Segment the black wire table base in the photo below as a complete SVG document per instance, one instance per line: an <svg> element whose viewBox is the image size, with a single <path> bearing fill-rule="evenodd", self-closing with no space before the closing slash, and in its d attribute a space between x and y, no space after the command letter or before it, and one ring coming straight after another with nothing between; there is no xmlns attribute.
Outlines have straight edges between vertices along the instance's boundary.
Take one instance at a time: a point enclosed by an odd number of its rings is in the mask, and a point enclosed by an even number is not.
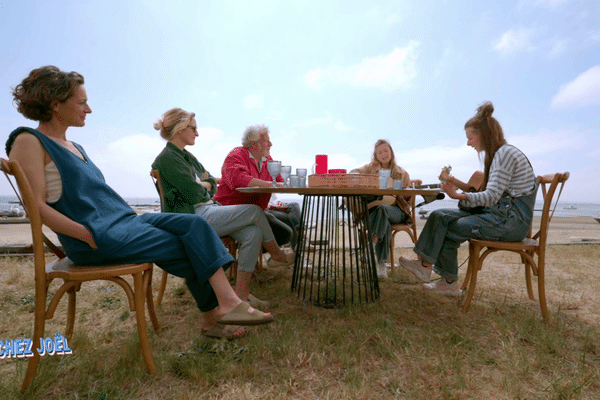
<svg viewBox="0 0 600 400"><path fill-rule="evenodd" d="M302 208L302 221L299 233L291 287L292 292L296 293L299 299L310 302L316 305L329 308L341 307L352 304L363 304L379 300L380 292L376 270L376 261L369 228L366 197L361 195L305 195Z"/></svg>

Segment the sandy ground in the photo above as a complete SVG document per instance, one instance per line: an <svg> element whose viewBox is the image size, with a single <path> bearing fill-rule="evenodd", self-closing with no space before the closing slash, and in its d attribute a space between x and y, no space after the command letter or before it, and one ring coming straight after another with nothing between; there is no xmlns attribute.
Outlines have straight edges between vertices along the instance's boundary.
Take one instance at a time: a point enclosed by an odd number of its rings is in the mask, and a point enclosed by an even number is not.
<svg viewBox="0 0 600 400"><path fill-rule="evenodd" d="M600 243L600 224L594 218L588 217L554 217L551 222L549 231L548 244L582 243ZM8 246L29 245L31 242L31 233L29 224L25 223L15 224L0 224L0 246ZM396 234L396 247L412 247L412 244L407 234L401 233ZM59 243L56 235L44 226L44 231L47 236L56 243ZM426 220L418 219L417 224L418 228L418 232L420 232ZM534 226L539 225L539 217L534 218Z"/></svg>

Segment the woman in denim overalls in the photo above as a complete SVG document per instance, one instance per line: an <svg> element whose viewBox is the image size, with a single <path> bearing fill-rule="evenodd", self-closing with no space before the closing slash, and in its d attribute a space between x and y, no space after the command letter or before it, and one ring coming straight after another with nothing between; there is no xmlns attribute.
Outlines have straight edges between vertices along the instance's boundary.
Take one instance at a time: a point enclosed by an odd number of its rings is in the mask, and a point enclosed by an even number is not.
<svg viewBox="0 0 600 400"><path fill-rule="evenodd" d="M235 329L221 324L238 325L256 325L273 321L273 315L255 310L237 296L230 285L224 272L233 260L212 228L201 216L190 214L145 214L140 216L115 192L105 182L102 174L89 158L81 146L66 139L66 130L72 126L84 127L87 114L91 113L82 76L75 72L65 73L52 65L33 70L13 91L15 103L24 117L40 122L37 129L21 127L12 132L6 144L6 151L10 159L19 162L30 184L44 224L57 233L68 257L79 265L105 265L125 263L153 262L171 274L184 278L189 289L203 315L203 331L213 336L223 334L232 338L242 336L247 332L246 328Z"/></svg>
<svg viewBox="0 0 600 400"><path fill-rule="evenodd" d="M477 109L477 114L465 124L467 144L480 153L484 153L484 186L482 191L474 193L458 193L454 184L452 176L448 176L441 186L448 196L459 201L459 209L443 209L432 211L413 250L418 256L418 260L408 260L401 257L399 263L423 282L429 282L432 270L443 278L431 283L425 283L424 288L429 291L454 296L461 296L458 280L457 250L461 243L471 238L512 242L518 242L526 237L530 228L537 189L537 181L533 169L526 156L515 147L506 143L500 124L492 115L494 109L492 103L486 102Z"/></svg>

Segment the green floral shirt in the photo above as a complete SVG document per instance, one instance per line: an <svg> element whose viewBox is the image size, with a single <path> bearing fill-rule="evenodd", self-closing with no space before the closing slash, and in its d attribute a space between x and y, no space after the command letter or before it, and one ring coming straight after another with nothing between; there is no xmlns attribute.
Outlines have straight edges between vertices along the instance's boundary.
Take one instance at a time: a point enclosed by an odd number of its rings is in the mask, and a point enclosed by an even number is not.
<svg viewBox="0 0 600 400"><path fill-rule="evenodd" d="M168 142L163 151L156 157L151 168L159 170L161 182L164 193L163 212L194 213L194 205L204 203L212 199L217 190L217 184L215 178L208 173L194 155L187 151L181 149ZM210 191L200 184L200 181L208 182L213 186Z"/></svg>

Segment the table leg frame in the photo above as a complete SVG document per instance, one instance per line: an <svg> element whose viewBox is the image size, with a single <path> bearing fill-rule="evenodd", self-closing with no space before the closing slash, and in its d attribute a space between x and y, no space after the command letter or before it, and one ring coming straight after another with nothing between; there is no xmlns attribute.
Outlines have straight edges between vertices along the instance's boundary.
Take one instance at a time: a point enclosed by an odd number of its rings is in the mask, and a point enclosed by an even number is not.
<svg viewBox="0 0 600 400"><path fill-rule="evenodd" d="M365 195L305 195L302 208L302 219L298 239L291 289L301 299L317 305L330 308L376 301L381 296L377 277L375 256L370 233L368 213L359 211L368 209Z"/></svg>

